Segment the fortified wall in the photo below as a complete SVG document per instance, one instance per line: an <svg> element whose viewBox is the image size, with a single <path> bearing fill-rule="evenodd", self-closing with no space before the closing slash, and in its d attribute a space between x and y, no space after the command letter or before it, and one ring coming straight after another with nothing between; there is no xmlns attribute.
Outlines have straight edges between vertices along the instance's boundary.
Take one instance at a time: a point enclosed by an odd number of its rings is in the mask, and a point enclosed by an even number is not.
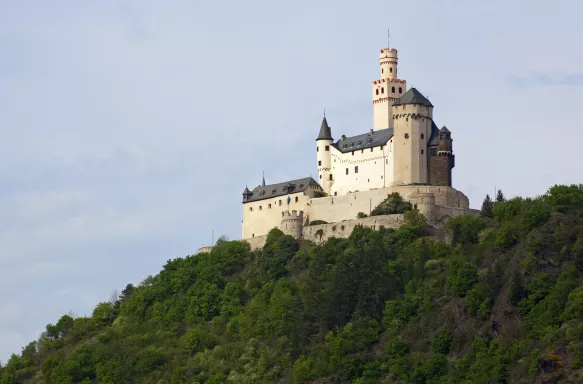
<svg viewBox="0 0 583 384"><path fill-rule="evenodd" d="M437 226L454 217L462 215L478 215L479 211L470 209L468 198L462 193L450 187L438 186L397 186L388 188L349 193L345 195L313 198L305 205L305 211L295 210L281 212L281 223L277 226L284 234L318 243L324 242L332 237L341 238L347 238L355 227L359 225L377 230L381 227L397 229L404 223L404 215L399 214L356 218L360 212L370 215L373 209L386 199L389 194L397 192L406 200L410 202L426 217L429 224ZM264 246L267 234L242 240L249 243L252 249L259 249ZM323 220L329 224L308 225L315 220Z"/></svg>

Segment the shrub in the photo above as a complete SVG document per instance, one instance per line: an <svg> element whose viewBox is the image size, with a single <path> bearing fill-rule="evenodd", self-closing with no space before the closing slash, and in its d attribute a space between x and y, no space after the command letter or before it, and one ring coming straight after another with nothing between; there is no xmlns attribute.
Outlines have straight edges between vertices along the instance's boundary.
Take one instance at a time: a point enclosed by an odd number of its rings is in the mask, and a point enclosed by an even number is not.
<svg viewBox="0 0 583 384"><path fill-rule="evenodd" d="M371 211L371 216L383 215L396 214L401 214L405 212L414 209L411 203L404 200L399 193L395 192L390 194L387 198Z"/></svg>

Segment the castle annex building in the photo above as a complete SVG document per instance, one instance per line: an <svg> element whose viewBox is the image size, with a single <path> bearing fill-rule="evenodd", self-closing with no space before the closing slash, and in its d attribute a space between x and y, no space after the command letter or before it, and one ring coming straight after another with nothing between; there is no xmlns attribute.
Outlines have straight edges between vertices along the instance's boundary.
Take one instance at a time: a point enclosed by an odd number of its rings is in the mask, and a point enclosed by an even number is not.
<svg viewBox="0 0 583 384"><path fill-rule="evenodd" d="M428 219L437 220L439 215L449 217L469 211L469 202L466 196L452 187L452 169L455 165L451 132L444 126L440 129L433 119L433 105L421 92L414 88L407 89L406 81L398 78L398 51L392 47L380 50L380 79L372 81L373 127L355 136L340 135L335 137L325 115L316 139L317 181L310 177L267 185L264 178L262 184L250 190L246 187L243 193L243 217L242 240L265 236L274 226L295 237L302 237L302 229L312 221L321 220L332 223L355 219L359 211L367 214L392 192L398 192L411 202L423 206Z"/></svg>

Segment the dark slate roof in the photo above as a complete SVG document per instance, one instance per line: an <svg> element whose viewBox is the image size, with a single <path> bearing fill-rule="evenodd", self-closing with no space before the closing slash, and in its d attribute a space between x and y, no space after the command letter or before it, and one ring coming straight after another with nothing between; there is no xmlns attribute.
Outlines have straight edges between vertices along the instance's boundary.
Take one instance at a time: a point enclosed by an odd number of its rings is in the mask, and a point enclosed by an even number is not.
<svg viewBox="0 0 583 384"><path fill-rule="evenodd" d="M370 148L386 144L393 136L393 128L387 128L389 129L378 130L367 133L341 139L335 142L333 146L341 152L344 153L352 151Z"/></svg>
<svg viewBox="0 0 583 384"><path fill-rule="evenodd" d="M435 122L432 121L431 133L430 137L428 141L428 146L434 146L438 145L438 137L439 129L435 123Z"/></svg>
<svg viewBox="0 0 583 384"><path fill-rule="evenodd" d="M317 186L320 190L321 188L318 183L311 177L299 179L280 183L256 187L251 191L248 199L246 199L244 195L243 203L256 201L278 197L293 193L304 192L310 185Z"/></svg>
<svg viewBox="0 0 583 384"><path fill-rule="evenodd" d="M251 193L246 185L244 192L243 191L243 195L246 195Z"/></svg>
<svg viewBox="0 0 583 384"><path fill-rule="evenodd" d="M393 105L420 104L429 107L433 107L430 101L415 88L410 88L407 92L400 97L400 98L393 102Z"/></svg>
<svg viewBox="0 0 583 384"><path fill-rule="evenodd" d="M328 124L325 116L324 116L319 134L316 140L324 140L322 139L332 140L331 130Z"/></svg>
<svg viewBox="0 0 583 384"><path fill-rule="evenodd" d="M447 128L446 126L443 126L440 131L440 132L447 133L451 133Z"/></svg>

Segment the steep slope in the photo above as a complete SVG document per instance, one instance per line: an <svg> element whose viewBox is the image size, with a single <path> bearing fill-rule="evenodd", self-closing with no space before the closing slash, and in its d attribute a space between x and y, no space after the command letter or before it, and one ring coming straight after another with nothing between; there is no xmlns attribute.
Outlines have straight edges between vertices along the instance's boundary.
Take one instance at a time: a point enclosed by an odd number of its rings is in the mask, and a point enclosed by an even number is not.
<svg viewBox="0 0 583 384"><path fill-rule="evenodd" d="M543 196L533 199L516 198L494 204L492 218L460 217L447 222L448 244L426 236L424 218L415 211L407 212L407 225L395 231L356 228L349 239L332 239L322 245L303 244L273 229L263 250L252 253L244 242L220 240L211 253L169 260L158 275L146 278L138 287L128 285L121 295L97 306L90 318L75 318L65 315L0 369L0 384L13 383L207 383L358 383L574 383L583 382L583 186L554 186Z"/></svg>

